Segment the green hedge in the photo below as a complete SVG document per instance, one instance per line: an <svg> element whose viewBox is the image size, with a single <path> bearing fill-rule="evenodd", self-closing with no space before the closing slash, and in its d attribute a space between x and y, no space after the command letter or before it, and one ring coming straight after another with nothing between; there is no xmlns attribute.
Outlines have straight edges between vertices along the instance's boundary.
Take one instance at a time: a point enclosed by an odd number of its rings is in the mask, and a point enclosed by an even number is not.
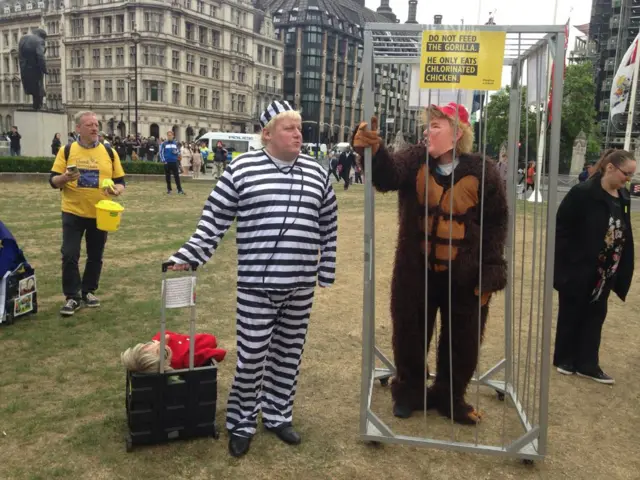
<svg viewBox="0 0 640 480"><path fill-rule="evenodd" d="M46 173L50 172L53 162L53 158L21 157L0 157L0 172L23 173ZM164 174L164 167L162 163L150 162L121 162L126 174Z"/></svg>

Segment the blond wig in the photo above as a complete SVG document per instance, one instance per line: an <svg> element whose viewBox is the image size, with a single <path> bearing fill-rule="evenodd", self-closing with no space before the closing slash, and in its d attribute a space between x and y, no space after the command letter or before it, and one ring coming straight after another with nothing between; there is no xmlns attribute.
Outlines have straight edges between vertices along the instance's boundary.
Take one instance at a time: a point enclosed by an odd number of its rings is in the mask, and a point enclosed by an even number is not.
<svg viewBox="0 0 640 480"><path fill-rule="evenodd" d="M142 373L154 373L159 372L160 366L160 359L156 352L148 347L153 346L153 342L140 343L133 347L129 348L121 354L121 361L123 365L128 371ZM173 370L170 365L171 364L172 352L168 345L165 344L165 371L169 371Z"/></svg>
<svg viewBox="0 0 640 480"><path fill-rule="evenodd" d="M269 130L270 132L274 129L278 122L284 119L292 119L296 121L301 121L301 115L298 111L294 110L287 110L280 113L274 117L270 119L268 123L264 126L261 132L261 142L264 147L268 146L264 134L265 130Z"/></svg>
<svg viewBox="0 0 640 480"><path fill-rule="evenodd" d="M462 132L462 135L456 145L456 155L467 154L472 153L474 141L474 133L471 125L458 121L458 130ZM448 120L452 128L455 130L455 119L450 118L435 107L430 107L422 111L422 125L427 126L427 122L428 114L430 118L444 118Z"/></svg>

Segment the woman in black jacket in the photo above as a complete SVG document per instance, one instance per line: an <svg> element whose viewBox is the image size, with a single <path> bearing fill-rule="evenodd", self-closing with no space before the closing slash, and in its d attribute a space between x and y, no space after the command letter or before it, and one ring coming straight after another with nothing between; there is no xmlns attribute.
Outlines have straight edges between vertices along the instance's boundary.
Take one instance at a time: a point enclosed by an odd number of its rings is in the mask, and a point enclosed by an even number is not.
<svg viewBox="0 0 640 480"><path fill-rule="evenodd" d="M557 212L554 287L559 293L559 306L555 344L554 363L560 373L570 375L574 373L607 384L613 384L615 380L602 371L599 364L599 351L602 327L607 314L608 296L612 290L624 301L629 290L634 270L634 246L631 226L629 193L625 186L635 173L636 163L631 153L623 150L609 149L594 167L592 175L587 181L573 187L562 201Z"/></svg>

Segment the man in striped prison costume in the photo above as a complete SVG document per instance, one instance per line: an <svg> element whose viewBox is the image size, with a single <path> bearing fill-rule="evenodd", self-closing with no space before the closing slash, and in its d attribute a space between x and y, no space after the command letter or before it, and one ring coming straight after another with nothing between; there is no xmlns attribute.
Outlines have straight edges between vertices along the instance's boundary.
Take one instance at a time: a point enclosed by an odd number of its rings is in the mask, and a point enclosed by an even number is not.
<svg viewBox="0 0 640 480"><path fill-rule="evenodd" d="M430 108L430 121L426 133L427 142L390 154L381 142L377 131L377 119L372 119L371 131L364 121L354 133L353 145L362 156L364 147L371 146L373 154L371 178L376 189L383 192L398 191L400 222L391 290L392 341L396 373L392 383L393 411L395 416L406 419L415 411L425 408L425 386L426 354L432 336L438 311L441 317L441 332L438 345L436 379L426 392L426 408L433 408L460 423L474 424L480 420L480 413L465 401L465 392L476 368L479 349L488 313L490 295L506 287L507 271L503 254L507 231L507 205L504 184L494 163L472 153L473 133L465 106L453 104ZM425 264L428 272L425 296Z"/></svg>
<svg viewBox="0 0 640 480"><path fill-rule="evenodd" d="M337 201L327 172L311 157L300 154L302 139L300 114L286 102L274 101L261 116L263 150L247 152L235 158L227 167L207 200L195 234L169 259L176 264L173 269L183 269L188 262L203 264L209 260L227 230L237 217L238 276L237 287L237 342L238 358L235 376L228 401L226 426L230 434L229 451L234 457L245 454L256 431L258 413L262 411L263 425L286 443L299 444L302 438L292 427L292 412L299 371L316 282L322 288L334 283L335 273L337 226Z"/></svg>

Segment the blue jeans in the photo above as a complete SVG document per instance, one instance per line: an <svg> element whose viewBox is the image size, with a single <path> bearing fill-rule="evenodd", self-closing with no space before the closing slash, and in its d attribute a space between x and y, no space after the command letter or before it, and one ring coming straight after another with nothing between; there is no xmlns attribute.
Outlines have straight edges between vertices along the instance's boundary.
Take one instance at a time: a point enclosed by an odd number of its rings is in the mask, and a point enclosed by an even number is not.
<svg viewBox="0 0 640 480"><path fill-rule="evenodd" d="M12 147L10 150L10 155L13 156L20 156L21 150L22 149L18 149L14 150Z"/></svg>

